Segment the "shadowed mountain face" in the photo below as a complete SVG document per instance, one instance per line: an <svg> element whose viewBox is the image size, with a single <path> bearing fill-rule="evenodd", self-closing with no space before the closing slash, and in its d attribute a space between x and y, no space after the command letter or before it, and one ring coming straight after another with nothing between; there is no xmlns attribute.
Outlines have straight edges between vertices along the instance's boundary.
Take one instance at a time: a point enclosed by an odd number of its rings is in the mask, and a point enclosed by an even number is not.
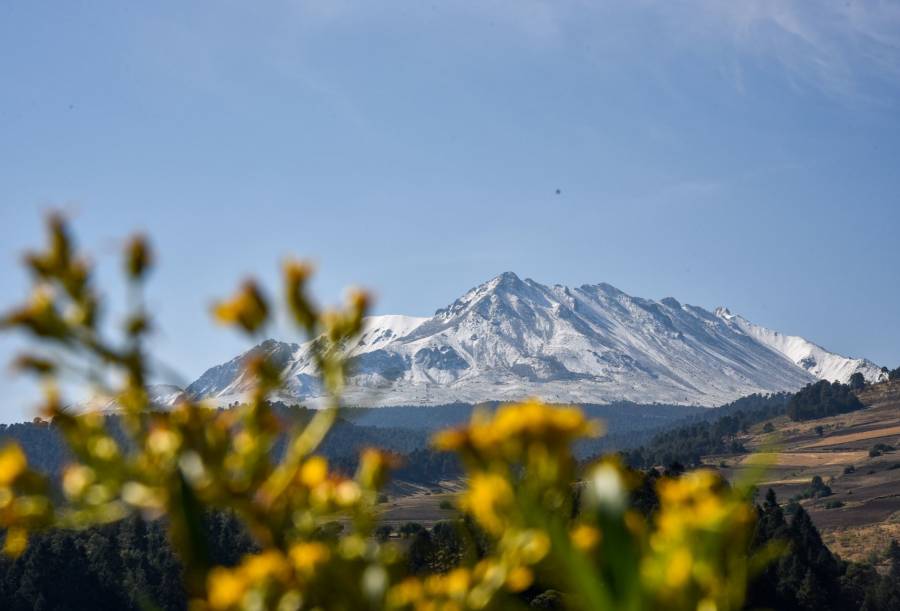
<svg viewBox="0 0 900 611"><path fill-rule="evenodd" d="M681 404L717 405L751 393L797 389L819 377L846 381L856 370L872 381L883 375L872 362L835 355L802 338L788 336L757 326L721 307L713 312L668 298L657 301L632 297L605 283L574 288L543 285L507 272L473 289L431 317L379 316L368 318L362 335L352 347L346 398L351 405L421 405L519 399L533 395L552 402L603 403L616 400ZM284 369L288 382L282 398L314 403L321 392L307 346L268 340L225 364L211 368L185 390L189 395L225 403L239 399L250 389L243 365L252 354L266 354Z"/></svg>

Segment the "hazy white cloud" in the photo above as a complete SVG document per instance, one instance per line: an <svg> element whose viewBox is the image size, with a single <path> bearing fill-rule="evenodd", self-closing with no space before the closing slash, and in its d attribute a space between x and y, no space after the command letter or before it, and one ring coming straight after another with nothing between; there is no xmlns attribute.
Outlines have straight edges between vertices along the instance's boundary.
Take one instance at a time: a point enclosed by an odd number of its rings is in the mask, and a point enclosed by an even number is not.
<svg viewBox="0 0 900 611"><path fill-rule="evenodd" d="M740 92L746 85L743 61L772 62L796 87L814 87L831 94L860 95L861 82L867 79L892 79L900 75L900 2L876 0L851 0L815 2L807 0L638 0L625 3L611 0L461 0L449 3L393 2L379 4L377 10L363 0L291 0L303 24L327 26L343 19L378 27L385 22L397 22L407 19L417 20L427 12L439 11L443 18L439 27L459 28L474 20L498 25L498 34L513 35L537 45L566 44L575 32L592 40L596 49L612 57L618 52L667 54L701 50L716 56Z"/></svg>
<svg viewBox="0 0 900 611"><path fill-rule="evenodd" d="M737 53L777 61L795 83L818 87L831 93L858 94L861 81L871 78L892 79L900 74L900 4L879 1L813 2L774 0L759 0L736 2L717 0L693 0L683 3L674 3L667 9L674 29L689 20L703 25L712 39L726 37Z"/></svg>

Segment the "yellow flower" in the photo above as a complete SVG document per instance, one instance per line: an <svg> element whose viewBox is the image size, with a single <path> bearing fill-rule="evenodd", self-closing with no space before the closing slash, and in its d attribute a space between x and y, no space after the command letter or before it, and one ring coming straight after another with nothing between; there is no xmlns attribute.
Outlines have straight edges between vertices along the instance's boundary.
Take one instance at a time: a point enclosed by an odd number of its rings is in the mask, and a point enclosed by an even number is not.
<svg viewBox="0 0 900 611"><path fill-rule="evenodd" d="M511 569L508 574L506 580L506 587L513 592L519 592L528 588L533 583L533 572L528 568L523 566L519 566Z"/></svg>
<svg viewBox="0 0 900 611"><path fill-rule="evenodd" d="M0 486L0 512L11 504L15 498L13 491L8 487L4 486Z"/></svg>
<svg viewBox="0 0 900 611"><path fill-rule="evenodd" d="M551 545L548 535L539 530L531 529L522 532L523 542L520 549L522 560L529 564L534 564L540 561L546 556L550 549Z"/></svg>
<svg viewBox="0 0 900 611"><path fill-rule="evenodd" d="M700 495L709 493L720 480L716 473L707 469L701 469L687 473L678 479L666 478L659 481L658 488L661 503L676 504L688 502L696 499Z"/></svg>
<svg viewBox="0 0 900 611"><path fill-rule="evenodd" d="M13 483L18 476L25 471L27 464L27 458L17 443L7 443L0 451L0 486L7 486Z"/></svg>
<svg viewBox="0 0 900 611"><path fill-rule="evenodd" d="M208 597L210 608L217 610L228 609L237 605L243 597L247 587L245 580L237 572L217 566L208 575Z"/></svg>
<svg viewBox="0 0 900 611"><path fill-rule="evenodd" d="M580 437L595 436L602 431L599 423L587 420L579 408L571 407L551 407L533 399L523 403L501 406L492 417L482 413L476 413L467 427L439 432L432 441L438 449L446 451L468 450L485 457L521 458L523 450L528 446L539 444L556 449L563 447Z"/></svg>
<svg viewBox="0 0 900 611"><path fill-rule="evenodd" d="M13 557L19 556L26 549L28 542L28 533L24 528L12 527L7 530L3 551L6 554Z"/></svg>
<svg viewBox="0 0 900 611"><path fill-rule="evenodd" d="M570 534L570 537L574 546L583 551L588 551L595 547L601 540L601 532L597 528L584 524L580 524L574 528Z"/></svg>
<svg viewBox="0 0 900 611"><path fill-rule="evenodd" d="M149 451L155 454L162 454L169 455L174 453L177 449L180 443L180 438L177 433L167 428L157 427L152 430L147 439L147 447Z"/></svg>
<svg viewBox="0 0 900 611"><path fill-rule="evenodd" d="M471 478L469 489L461 499L461 506L472 514L475 518L486 530L495 534L501 534L505 528L506 524L502 514L514 501L513 491L508 481L501 476L494 474L477 473Z"/></svg>
<svg viewBox="0 0 900 611"><path fill-rule="evenodd" d="M360 500L362 493L359 486L355 481L349 480L344 480L337 485L334 492L334 497L335 501L339 506L346 507L352 506Z"/></svg>
<svg viewBox="0 0 900 611"><path fill-rule="evenodd" d="M461 597L465 595L469 588L470 584L470 575L468 570L464 568L457 568L446 575L446 579L444 584L446 595L453 597Z"/></svg>
<svg viewBox="0 0 900 611"><path fill-rule="evenodd" d="M129 504L147 509L157 509L162 507L163 503L163 499L159 490L134 481L129 481L123 484L121 492L122 499Z"/></svg>
<svg viewBox="0 0 900 611"><path fill-rule="evenodd" d="M240 568L246 579L252 584L258 583L266 579L271 578L281 581L286 581L290 575L290 568L286 560L282 554L275 550L266 550L258 554L247 556L242 564Z"/></svg>
<svg viewBox="0 0 900 611"><path fill-rule="evenodd" d="M327 477L328 466L326 459L320 456L312 456L302 465L300 473L300 481L309 488L314 488L323 482Z"/></svg>
<svg viewBox="0 0 900 611"><path fill-rule="evenodd" d="M464 445L468 438L466 431L461 429L448 429L437 433L433 438L433 444L436 449L443 451L455 451L459 449Z"/></svg>
<svg viewBox="0 0 900 611"><path fill-rule="evenodd" d="M110 437L106 436L98 436L89 442L89 449L94 456L102 460L111 460L119 455L118 447L114 440Z"/></svg>
<svg viewBox="0 0 900 611"><path fill-rule="evenodd" d="M686 548L680 548L670 557L665 576L666 584L673 589L683 586L690 576L693 560L691 552Z"/></svg>
<svg viewBox="0 0 900 611"><path fill-rule="evenodd" d="M80 496L87 487L95 481L95 473L93 469L82 465L75 464L66 467L63 474L63 490L69 498L75 498Z"/></svg>
<svg viewBox="0 0 900 611"><path fill-rule="evenodd" d="M409 577L392 588L388 596L389 607L401 607L409 605L421 598L423 593L423 587L421 581L414 577Z"/></svg>
<svg viewBox="0 0 900 611"><path fill-rule="evenodd" d="M309 576L313 574L315 569L318 565L327 561L330 557L330 550L326 545L316 542L307 542L293 545L290 550L290 557L296 571L302 575Z"/></svg>

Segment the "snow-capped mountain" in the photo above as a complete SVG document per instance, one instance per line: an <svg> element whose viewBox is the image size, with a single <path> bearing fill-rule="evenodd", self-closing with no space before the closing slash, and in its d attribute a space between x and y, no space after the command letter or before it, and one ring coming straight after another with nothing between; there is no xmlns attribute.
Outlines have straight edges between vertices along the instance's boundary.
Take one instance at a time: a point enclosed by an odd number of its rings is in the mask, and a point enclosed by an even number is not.
<svg viewBox="0 0 900 611"><path fill-rule="evenodd" d="M361 405L439 404L457 401L513 400L534 395L553 402L605 402L623 399L636 402L717 405L754 392L794 390L818 378L846 380L858 370L871 382L884 375L872 362L839 356L799 337L786 336L754 324L719 307L714 313L667 298L657 301L633 297L609 285L546 286L507 272L477 287L431 317L374 316L367 319L363 333L350 349L351 374L347 382L346 403ZM288 381L283 398L315 404L321 390L307 345L268 340L226 363L210 369L184 391L192 397L211 399L221 404L241 399L251 387L243 368L250 355L264 353L282 367Z"/></svg>

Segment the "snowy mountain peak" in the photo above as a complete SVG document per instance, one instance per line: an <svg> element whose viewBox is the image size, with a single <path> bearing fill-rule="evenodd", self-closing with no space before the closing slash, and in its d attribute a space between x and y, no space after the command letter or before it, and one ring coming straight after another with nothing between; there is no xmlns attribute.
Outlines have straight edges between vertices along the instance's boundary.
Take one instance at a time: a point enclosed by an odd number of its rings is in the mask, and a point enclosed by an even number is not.
<svg viewBox="0 0 900 611"><path fill-rule="evenodd" d="M447 307L437 310L434 316L447 318L454 316L484 300L495 301L512 299L527 292L529 288L527 281L522 281L514 272L505 272L471 289Z"/></svg>
<svg viewBox="0 0 900 611"><path fill-rule="evenodd" d="M494 278L488 283L497 286L504 284L508 286L514 286L523 282L522 281L517 274L511 271L505 271Z"/></svg>
<svg viewBox="0 0 900 611"><path fill-rule="evenodd" d="M881 374L871 362L835 355L802 338L783 335L751 323L721 307L712 312L668 297L659 301L633 297L606 283L571 288L560 285L547 286L507 271L475 287L428 319L395 315L369 317L358 340L350 347L346 402L360 405L437 404L458 401L513 400L534 395L553 402L605 402L621 399L643 402L717 405L749 393L796 389L818 378L847 380L857 370L871 380ZM262 352L274 359L288 381L284 397L314 403L321 390L308 346L268 340L243 354L206 372L185 391L193 397L211 397L220 402L238 398L250 389L242 369L249 355Z"/></svg>

